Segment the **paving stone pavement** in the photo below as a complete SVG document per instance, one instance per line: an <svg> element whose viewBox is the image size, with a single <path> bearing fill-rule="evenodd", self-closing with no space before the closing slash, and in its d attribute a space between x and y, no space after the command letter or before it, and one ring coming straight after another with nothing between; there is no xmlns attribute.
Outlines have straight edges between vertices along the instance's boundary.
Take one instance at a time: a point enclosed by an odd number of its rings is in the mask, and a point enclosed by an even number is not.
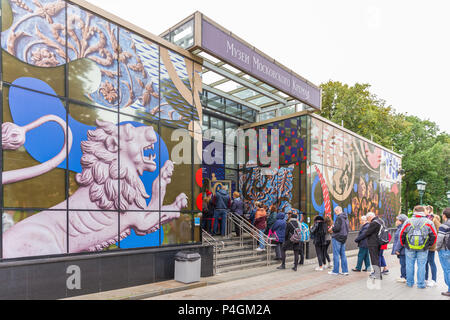
<svg viewBox="0 0 450 320"><path fill-rule="evenodd" d="M341 275L337 276L329 275L328 270L322 271L315 271L316 264L310 264L300 267L296 273L288 265L286 270L275 270L258 275L259 270L254 270L254 274L236 280L220 282L203 287L154 297L147 300L450 300L450 299L440 294L448 289L444 283L442 269L437 257L436 262L438 268L437 287L423 289L409 288L405 284L394 281L400 277L400 267L398 259L390 254L390 249L384 254L391 273L383 277L382 281L375 282L368 279L368 272L355 273L350 270L356 265L356 256L348 258L350 272L348 276ZM266 267L276 269L276 267Z"/></svg>

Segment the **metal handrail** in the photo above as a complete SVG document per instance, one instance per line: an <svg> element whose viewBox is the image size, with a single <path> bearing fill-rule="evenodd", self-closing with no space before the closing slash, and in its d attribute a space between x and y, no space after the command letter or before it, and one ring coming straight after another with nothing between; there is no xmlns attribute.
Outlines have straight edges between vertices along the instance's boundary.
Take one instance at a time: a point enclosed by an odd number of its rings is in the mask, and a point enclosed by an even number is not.
<svg viewBox="0 0 450 320"><path fill-rule="evenodd" d="M225 247L225 243L222 241L216 239L209 234L209 233L202 229L202 237L203 243L213 246L213 262L214 274L217 274L217 254L219 250L223 250Z"/></svg>
<svg viewBox="0 0 450 320"><path fill-rule="evenodd" d="M243 247L243 234L245 233L249 234L252 238L253 242L252 243L252 248L255 249L255 243L260 241L262 238L264 246L266 247L266 253L267 257L266 258L267 266L270 265L270 261L272 260L271 249L272 245L268 236L264 234L261 237L258 229L243 218L239 217L233 213L229 212L227 215L227 237L229 238L231 237L233 225L237 225L240 230L240 246Z"/></svg>

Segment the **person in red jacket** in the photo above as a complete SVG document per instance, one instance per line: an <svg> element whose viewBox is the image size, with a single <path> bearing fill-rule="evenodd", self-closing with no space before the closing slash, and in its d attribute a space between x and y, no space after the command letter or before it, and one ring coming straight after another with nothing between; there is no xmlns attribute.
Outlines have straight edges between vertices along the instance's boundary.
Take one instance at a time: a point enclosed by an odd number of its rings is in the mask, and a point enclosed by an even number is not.
<svg viewBox="0 0 450 320"><path fill-rule="evenodd" d="M382 272L380 272L384 275L390 274L389 273L389 272L385 259L383 255L384 251L388 249L388 244L386 244L380 247L380 267L383 268ZM389 242L390 242L392 238L391 234L389 234Z"/></svg>

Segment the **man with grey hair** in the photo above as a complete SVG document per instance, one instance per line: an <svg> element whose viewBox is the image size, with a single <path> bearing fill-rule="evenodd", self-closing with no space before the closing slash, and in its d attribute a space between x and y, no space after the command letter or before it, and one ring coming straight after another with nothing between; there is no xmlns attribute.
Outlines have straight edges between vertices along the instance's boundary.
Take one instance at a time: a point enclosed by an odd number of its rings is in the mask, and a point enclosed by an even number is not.
<svg viewBox="0 0 450 320"><path fill-rule="evenodd" d="M345 243L346 243L350 227L347 215L339 205L335 210L336 218L335 223L332 229L333 233L332 237L333 257L333 270L328 273L331 275L339 275L339 265L341 261L342 267L342 275L348 275L348 266L347 259L345 251Z"/></svg>
<svg viewBox="0 0 450 320"><path fill-rule="evenodd" d="M370 222L369 226L364 234L361 238L361 240L367 239L367 241L371 263L372 263L373 273L369 276L373 279L383 280L382 279L380 264L380 254L381 246L378 241L378 234L381 227L384 222L379 219L373 212L369 212L366 216L369 222Z"/></svg>
<svg viewBox="0 0 450 320"><path fill-rule="evenodd" d="M358 243L358 248L359 248L357 264L355 268L351 271L357 272L361 272L362 266L364 261L365 267L366 268L362 271L368 271L371 267L367 239L361 240L367 230L369 226L367 217L363 215L363 216L360 217L360 230L358 236L355 240L356 243Z"/></svg>

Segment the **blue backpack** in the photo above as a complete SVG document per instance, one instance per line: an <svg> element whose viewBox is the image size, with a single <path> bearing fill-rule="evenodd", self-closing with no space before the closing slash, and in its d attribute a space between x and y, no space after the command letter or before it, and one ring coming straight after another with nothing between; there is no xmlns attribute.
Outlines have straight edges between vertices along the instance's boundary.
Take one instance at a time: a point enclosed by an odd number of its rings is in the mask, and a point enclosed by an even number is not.
<svg viewBox="0 0 450 320"><path fill-rule="evenodd" d="M290 241L294 243L305 242L306 242L310 240L310 233L308 225L305 223L301 223L299 227L297 228L294 227L294 231L291 237L290 236ZM293 227L292 223L291 224Z"/></svg>
<svg viewBox="0 0 450 320"><path fill-rule="evenodd" d="M301 226L301 241L304 242L308 242L310 239L310 231L308 225L306 223L302 222L300 226Z"/></svg>

